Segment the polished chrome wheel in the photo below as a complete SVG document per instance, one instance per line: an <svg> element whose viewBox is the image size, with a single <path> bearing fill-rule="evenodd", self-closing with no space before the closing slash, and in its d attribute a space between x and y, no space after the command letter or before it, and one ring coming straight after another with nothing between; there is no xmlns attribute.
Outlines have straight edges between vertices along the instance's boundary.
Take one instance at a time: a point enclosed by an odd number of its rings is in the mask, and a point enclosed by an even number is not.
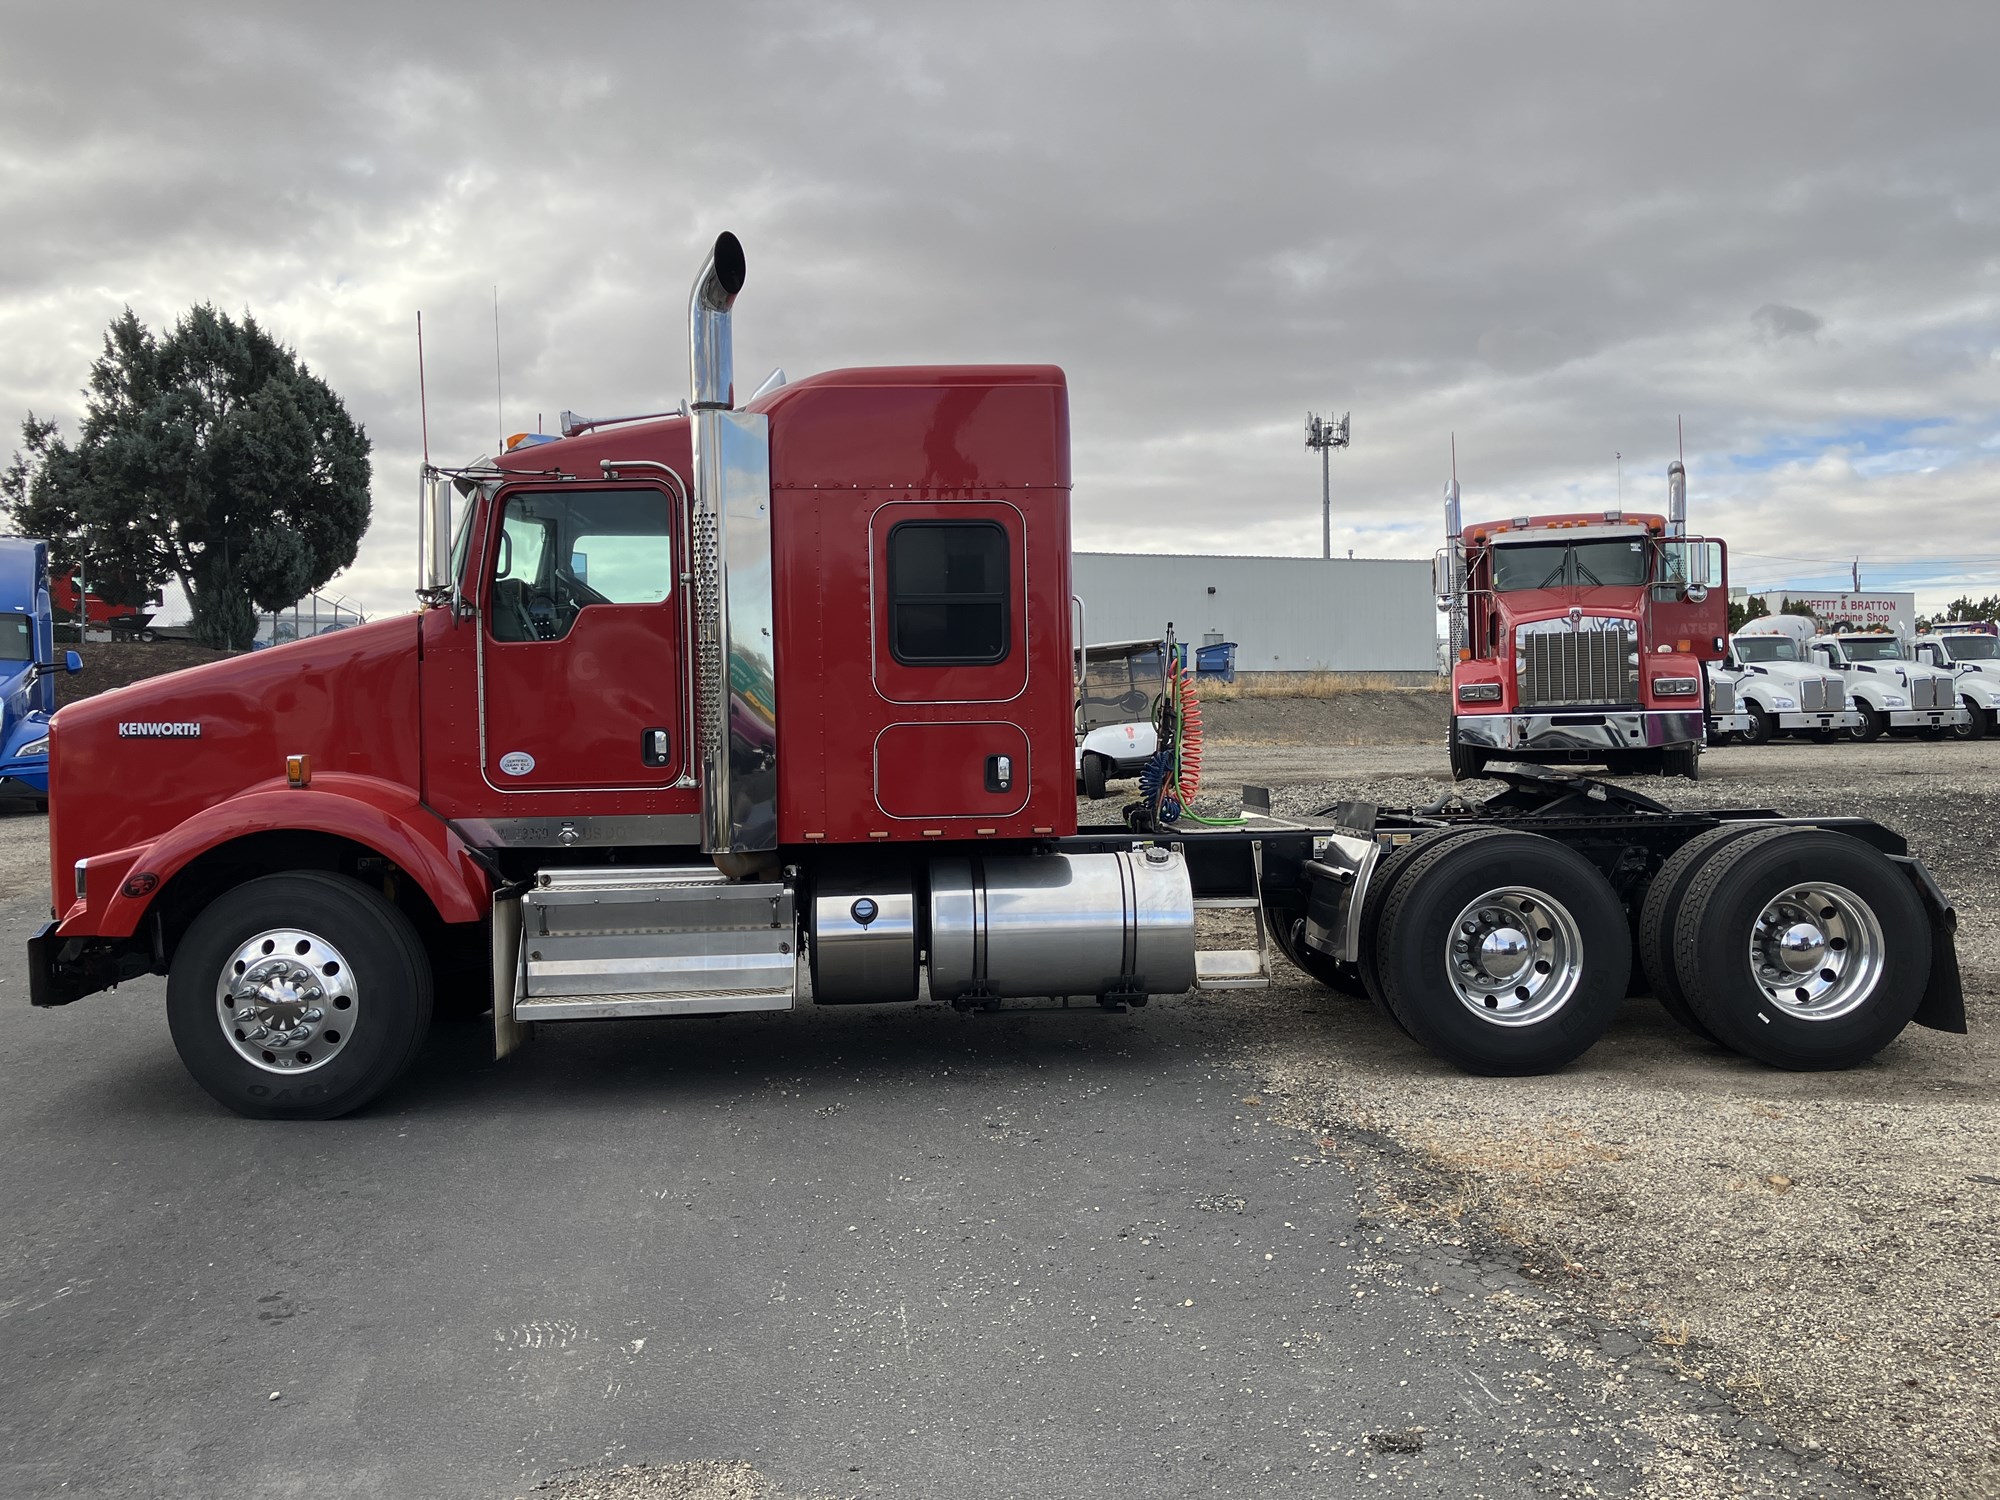
<svg viewBox="0 0 2000 1500"><path fill-rule="evenodd" d="M236 948L217 980L216 1002L219 1024L234 1050L253 1065L266 1071L289 1074L312 1071L331 1061L348 1041L358 1020L358 1000L350 968L342 954L323 938L302 930L279 929L261 932Z"/></svg>
<svg viewBox="0 0 2000 1500"><path fill-rule="evenodd" d="M1828 1020L1848 1014L1867 1000L1881 976L1886 945L1881 926L1871 907L1846 887L1829 884L1793 886L1771 900L1753 923L1749 944L1749 962L1760 988L1789 1015L1808 1020Z"/></svg>
<svg viewBox="0 0 2000 1500"><path fill-rule="evenodd" d="M1541 891L1519 886L1490 891L1466 905L1452 924L1446 943L1446 974L1454 992L1464 1007L1488 1023L1505 1026L1530 1026L1558 1012L1574 994L1582 971L1583 947L1578 925L1567 909Z"/></svg>

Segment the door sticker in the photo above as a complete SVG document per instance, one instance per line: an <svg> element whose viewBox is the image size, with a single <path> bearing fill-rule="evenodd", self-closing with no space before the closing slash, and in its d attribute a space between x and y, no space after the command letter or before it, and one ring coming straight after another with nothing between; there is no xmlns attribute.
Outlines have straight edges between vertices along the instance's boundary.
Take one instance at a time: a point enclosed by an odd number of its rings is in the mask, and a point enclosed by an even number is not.
<svg viewBox="0 0 2000 1500"><path fill-rule="evenodd" d="M535 764L533 756L526 752L517 750L504 754L499 761L499 768L508 775L517 777L526 775L533 771Z"/></svg>

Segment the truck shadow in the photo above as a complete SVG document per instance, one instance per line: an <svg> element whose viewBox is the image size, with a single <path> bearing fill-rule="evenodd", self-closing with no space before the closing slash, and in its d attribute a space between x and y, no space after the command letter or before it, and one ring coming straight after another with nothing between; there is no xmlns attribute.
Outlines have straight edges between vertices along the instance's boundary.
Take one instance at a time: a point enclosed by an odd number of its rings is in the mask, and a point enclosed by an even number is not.
<svg viewBox="0 0 2000 1500"><path fill-rule="evenodd" d="M971 1015L929 1005L891 1009L830 1007L775 1014L546 1024L508 1059L493 1060L490 1020L436 1025L408 1075L368 1110L425 1113L500 1106L512 1113L571 1112L581 1103L594 1107L684 1103L775 1089L805 1095L829 1089L924 1084L1006 1085L1058 1075L1073 1089L1122 1080L1182 1057L1191 1040L1180 1025L1147 1013L1104 1013L1094 1007Z"/></svg>

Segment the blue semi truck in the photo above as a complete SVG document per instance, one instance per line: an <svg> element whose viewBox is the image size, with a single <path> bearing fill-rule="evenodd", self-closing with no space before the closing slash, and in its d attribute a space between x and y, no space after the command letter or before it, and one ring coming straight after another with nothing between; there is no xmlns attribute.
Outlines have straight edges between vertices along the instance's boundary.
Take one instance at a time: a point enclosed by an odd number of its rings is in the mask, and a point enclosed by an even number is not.
<svg viewBox="0 0 2000 1500"><path fill-rule="evenodd" d="M47 751L50 719L57 707L53 675L56 664L46 541L0 536L0 805L46 808L49 788ZM81 670L81 657L73 650L67 652L61 666L72 673Z"/></svg>

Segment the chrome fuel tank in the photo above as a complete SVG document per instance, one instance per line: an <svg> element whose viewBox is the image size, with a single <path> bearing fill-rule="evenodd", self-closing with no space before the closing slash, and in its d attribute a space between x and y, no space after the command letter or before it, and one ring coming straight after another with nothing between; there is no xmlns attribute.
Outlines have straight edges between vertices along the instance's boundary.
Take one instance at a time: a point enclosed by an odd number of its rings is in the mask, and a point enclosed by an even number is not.
<svg viewBox="0 0 2000 1500"><path fill-rule="evenodd" d="M811 911L810 948L814 1001L819 1004L914 1002L918 995L917 905L909 875L880 874L825 878L817 884Z"/></svg>
<svg viewBox="0 0 2000 1500"><path fill-rule="evenodd" d="M930 980L935 998L1174 994L1190 989L1195 981L1194 903L1189 873L1181 854L1163 846L1109 853L937 859L930 869Z"/></svg>

